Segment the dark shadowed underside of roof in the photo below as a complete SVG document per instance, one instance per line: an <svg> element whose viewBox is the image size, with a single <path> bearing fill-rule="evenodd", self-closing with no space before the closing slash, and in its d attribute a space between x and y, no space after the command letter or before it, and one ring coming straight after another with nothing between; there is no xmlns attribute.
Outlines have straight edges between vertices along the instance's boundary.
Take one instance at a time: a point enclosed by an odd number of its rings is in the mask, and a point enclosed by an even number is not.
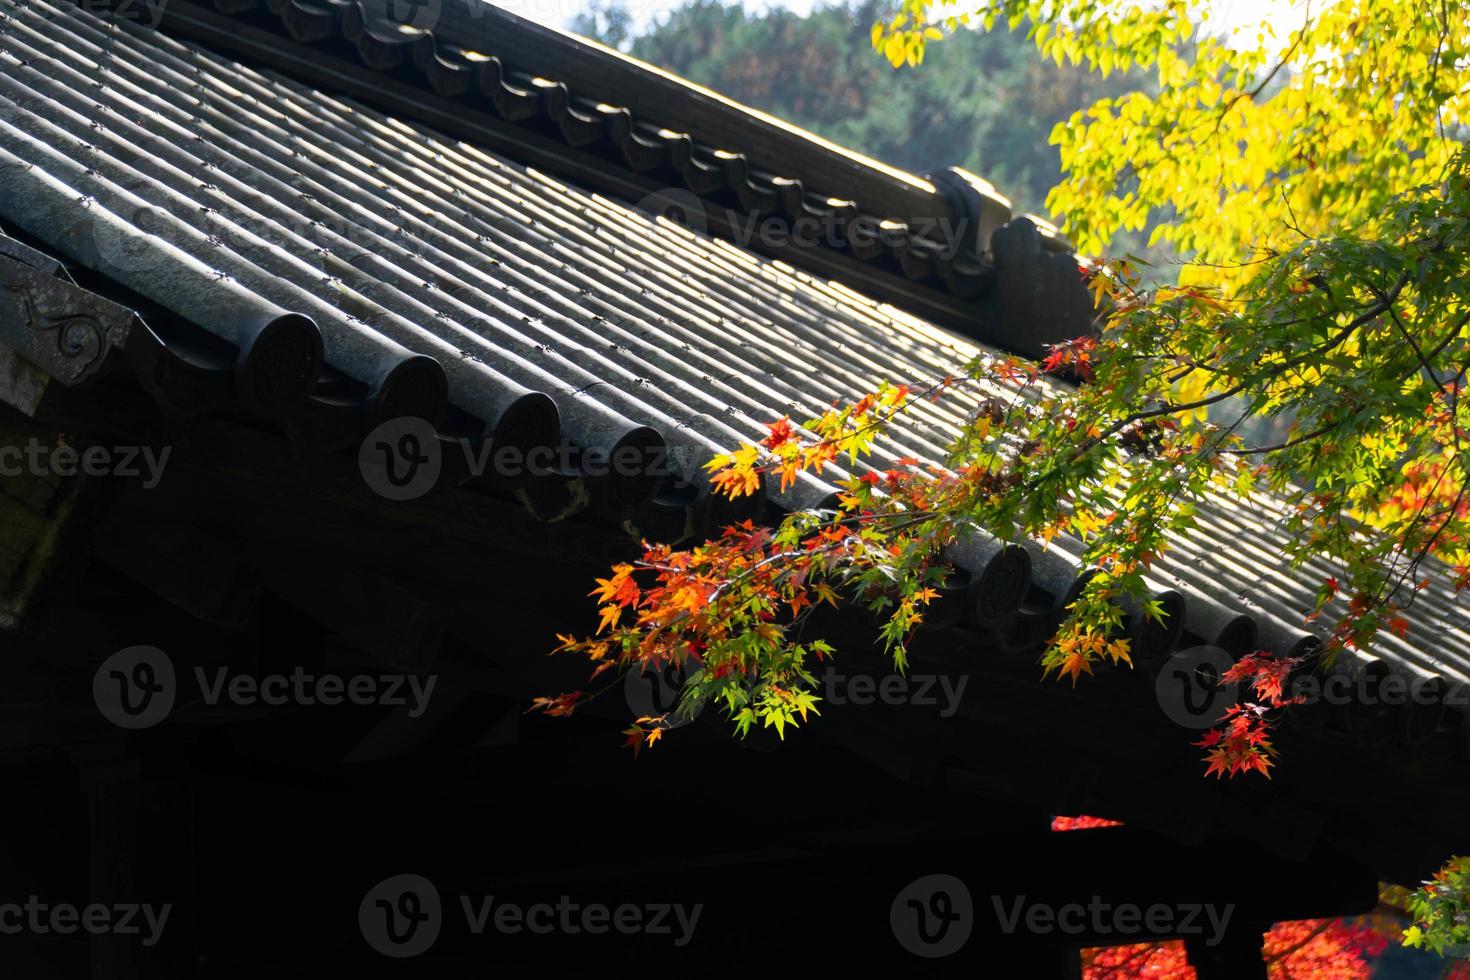
<svg viewBox="0 0 1470 980"><path fill-rule="evenodd" d="M804 419L888 380L920 387L959 373L986 348L848 288L638 211L421 126L236 63L156 32L104 21L63 2L0 3L0 221L242 350L269 335L319 328L326 370L363 394L369 420L417 414L495 440L537 445L563 436L580 447L670 449L678 481L706 494L700 465L714 453L764 435L764 423L785 414ZM1329 567L1287 568L1279 528L1286 515L1268 498L1246 503L1216 499L1201 506L1201 529L1157 569L1156 586L1177 614L1171 628L1140 631L1146 655L1162 656L1186 633L1238 653L1258 645L1285 652L1314 642L1302 622ZM1048 550L977 545L956 556L981 589L977 614L1054 616L1078 578L1077 544L1063 539ZM1442 570L1432 571L1440 586L1423 596L1414 633L1382 639L1375 650L1398 670L1470 683L1470 608L1452 604ZM942 463L947 444L988 391L973 389L915 406L911 423L879 447L878 464L904 455ZM836 470L770 498L788 511L829 502ZM628 520L664 488L637 482L613 493L612 516ZM289 432L304 436L312 407L297 400L276 413ZM295 361L277 354L273 370L289 383Z"/></svg>

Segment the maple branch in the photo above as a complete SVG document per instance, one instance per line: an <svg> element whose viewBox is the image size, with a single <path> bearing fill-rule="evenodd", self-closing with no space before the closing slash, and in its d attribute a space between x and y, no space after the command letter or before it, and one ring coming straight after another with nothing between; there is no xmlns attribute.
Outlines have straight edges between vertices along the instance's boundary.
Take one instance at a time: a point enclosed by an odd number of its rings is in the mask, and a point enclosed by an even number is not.
<svg viewBox="0 0 1470 980"><path fill-rule="evenodd" d="M1338 423L1333 422L1325 424L1312 432L1297 436L1277 444L1261 447L1254 447L1233 449L1229 448L1220 450L1221 454L1238 455L1252 455L1269 453L1279 451L1296 446L1320 437L1335 427Z"/></svg>
<svg viewBox="0 0 1470 980"><path fill-rule="evenodd" d="M1304 9L1304 22L1291 46L1282 56L1275 65L1253 89L1239 92L1226 103L1216 118L1214 127L1211 133L1211 138L1217 134L1230 111L1243 99L1248 97L1254 102L1274 78L1288 63L1291 57L1301 45L1311 24L1309 0Z"/></svg>
<svg viewBox="0 0 1470 980"><path fill-rule="evenodd" d="M1099 435L1084 443L1074 454L1074 459L1079 458L1089 450L1136 422L1158 417L1183 413L1209 407L1246 390L1254 384L1277 377L1289 370L1338 347L1360 328L1383 314L1398 297L1409 281L1409 273L1402 274L1384 297L1366 308L1324 343L1278 364L1262 377L1244 380L1216 394L1185 403L1168 402L1121 417Z"/></svg>
<svg viewBox="0 0 1470 980"><path fill-rule="evenodd" d="M1451 503L1445 510L1447 517L1434 531L1398 577L1392 588L1384 595L1382 586L1375 598L1380 603L1391 602L1410 576L1414 575L1435 544L1449 526L1465 497L1468 486L1462 472L1459 490ZM1451 468L1445 465L1424 503L1404 533L1405 540L1423 517L1435 492ZM1462 456L1456 454L1452 462L1463 469L1464 465Z"/></svg>
<svg viewBox="0 0 1470 980"><path fill-rule="evenodd" d="M815 548L785 551L772 554L745 568L716 587L711 593L706 604L712 606L731 589L743 584L761 570L784 560L807 557L846 549L848 538L843 538ZM906 513L858 515L832 522L836 525L844 525L852 521L871 520L887 517L902 517L906 518L888 529L889 533L897 533L939 516L929 512ZM635 560L635 566L652 569L657 568L681 575L686 571ZM692 614L686 610L681 610L679 614L664 624L664 628L689 619ZM777 573L778 578L789 570L784 569Z"/></svg>

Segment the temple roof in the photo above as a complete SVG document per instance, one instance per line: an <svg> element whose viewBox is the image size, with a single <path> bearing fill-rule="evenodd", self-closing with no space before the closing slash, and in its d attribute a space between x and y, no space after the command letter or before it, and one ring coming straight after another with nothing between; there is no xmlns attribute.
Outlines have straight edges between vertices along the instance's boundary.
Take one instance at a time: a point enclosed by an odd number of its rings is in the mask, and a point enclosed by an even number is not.
<svg viewBox="0 0 1470 980"><path fill-rule="evenodd" d="M683 541L729 518L831 505L838 468L737 504L712 499L702 468L711 455L762 436L775 417L807 418L886 381L924 388L1002 350L1035 353L1089 325L1077 258L1044 222L1014 217L979 179L906 175L594 44L485 8L472 16L448 4L432 27L390 28L378 3L228 3L228 12L170 0L160 31L54 0L2 2L0 66L0 341L16 352L0 396L28 412L48 385L83 387L121 364L164 414L246 413L313 447L354 452L375 427L403 418L425 419L444 446L566 444L665 464L587 481L586 492L548 503L527 486L485 485L485 493L512 493L539 515L563 520L583 509L640 535ZM1207 499L1196 532L1153 570L1166 624L1131 620L1140 660L1154 669L1190 643L1298 654L1322 640L1304 621L1329 565L1290 568L1284 555L1289 514L1277 500ZM980 541L954 555L962 571L949 591L955 617L1023 650L1043 641L1078 586L1080 546L1064 537L1049 546ZM1417 626L1343 668L1430 680L1441 695L1470 683L1470 607L1456 602L1445 570L1430 560ZM882 249L733 242L726 213L849 222L861 214L894 224L897 234ZM907 456L942 465L947 444L994 389L977 383L914 406L912 421L880 442L872 466ZM1336 739L1466 744L1463 710L1440 703L1338 718ZM921 220L965 220L969 240L942 242L911 233ZM383 76L376 95L363 73Z"/></svg>

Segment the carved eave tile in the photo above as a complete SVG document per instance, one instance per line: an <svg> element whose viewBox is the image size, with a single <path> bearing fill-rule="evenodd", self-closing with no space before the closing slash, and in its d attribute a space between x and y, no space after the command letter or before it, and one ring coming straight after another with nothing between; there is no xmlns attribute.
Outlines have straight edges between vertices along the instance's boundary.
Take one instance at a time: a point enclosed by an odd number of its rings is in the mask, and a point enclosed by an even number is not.
<svg viewBox="0 0 1470 980"><path fill-rule="evenodd" d="M0 250L0 343L54 380L71 387L82 384L100 371L111 350L125 348L134 322L134 312L61 278L58 263L7 238ZM17 368L18 376L27 373Z"/></svg>

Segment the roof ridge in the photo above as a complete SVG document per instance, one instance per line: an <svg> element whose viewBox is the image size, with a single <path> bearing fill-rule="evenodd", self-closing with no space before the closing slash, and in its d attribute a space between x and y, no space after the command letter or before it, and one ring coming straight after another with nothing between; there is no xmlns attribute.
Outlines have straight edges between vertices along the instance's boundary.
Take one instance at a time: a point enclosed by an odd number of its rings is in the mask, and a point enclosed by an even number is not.
<svg viewBox="0 0 1470 980"><path fill-rule="evenodd" d="M1070 243L1049 223L1030 215L1014 221L1009 202L984 180L956 166L918 177L895 169L589 40L531 22L480 0L172 0L159 9L157 26L318 86L335 88L386 111L445 129L445 118L458 120L460 138L504 140L528 162L675 220L693 214L702 229L769 257L782 258L977 339L1035 357L1044 356L1048 345L1088 331L1091 308ZM1023 241L1002 261L995 250L994 232L1007 225ZM96 0L123 18L133 0ZM1037 317L1037 303L1016 297L1047 298L1049 315ZM1058 294L1067 312L1056 316Z"/></svg>
<svg viewBox="0 0 1470 980"><path fill-rule="evenodd" d="M563 38L565 43L595 57L614 59L632 71L647 73L677 85L697 97L710 100L806 141L819 144L822 148L926 192L933 192L938 189L925 177L886 163L821 136L805 128L742 102L678 74L603 44L594 39L523 18L484 0L465 0L469 9L488 8L520 22L526 29L543 31Z"/></svg>
<svg viewBox="0 0 1470 980"><path fill-rule="evenodd" d="M988 233L1011 219L1010 203L985 181L959 170L920 176L896 169L662 70L588 40L535 23L478 0L200 0L218 13L313 47L349 51L374 72L412 73L439 96L470 102L509 123L545 129L575 148L601 147L633 173L667 176L702 199L719 199L752 214L821 222L861 262L885 261L910 280L935 282L959 298L972 298L984 289ZM168 3L161 16L169 27L189 27L191 3ZM955 173L973 190L961 201L953 191ZM129 0L105 0L118 16Z"/></svg>

